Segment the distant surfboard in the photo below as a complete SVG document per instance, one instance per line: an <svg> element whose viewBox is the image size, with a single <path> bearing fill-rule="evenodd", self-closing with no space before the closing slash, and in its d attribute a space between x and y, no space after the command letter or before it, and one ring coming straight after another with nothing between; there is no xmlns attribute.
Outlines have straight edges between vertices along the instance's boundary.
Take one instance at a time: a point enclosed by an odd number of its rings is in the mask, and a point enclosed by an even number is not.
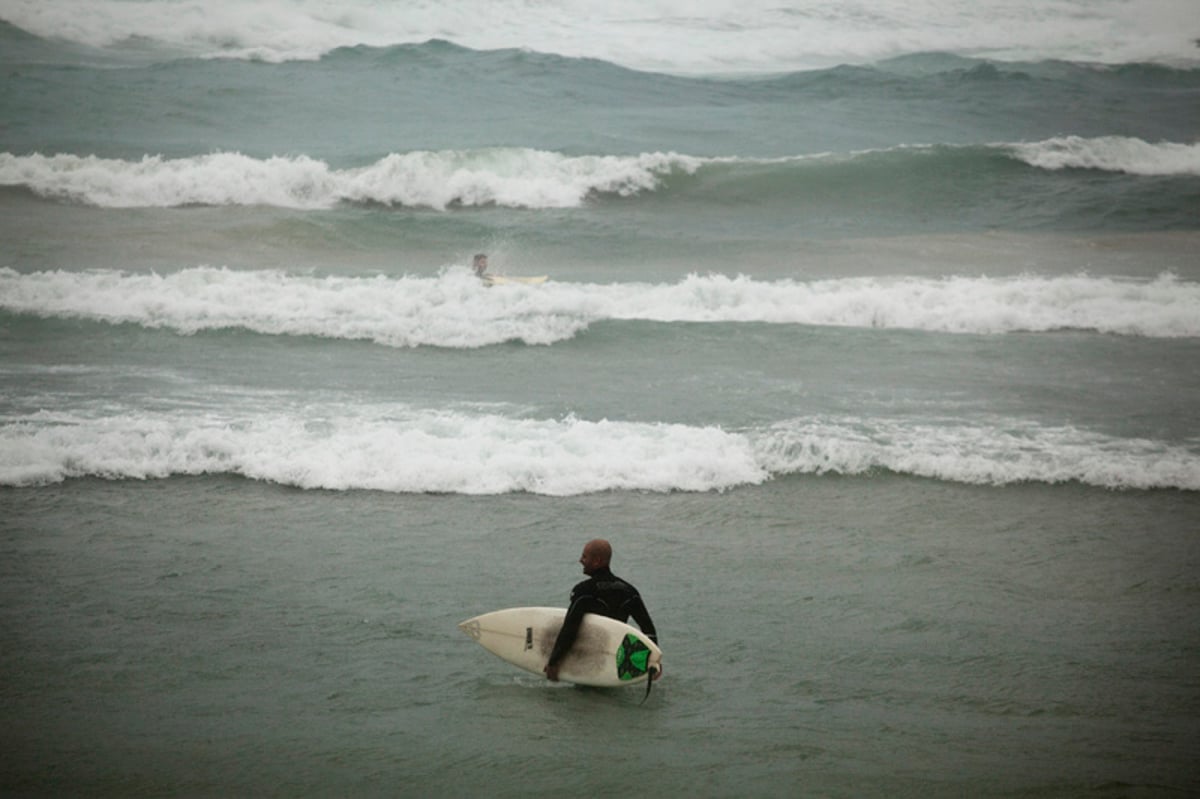
<svg viewBox="0 0 1200 799"><path fill-rule="evenodd" d="M613 687L635 685L645 682L653 671L661 671L662 651L649 637L633 626L599 615L585 614L575 643L560 664L559 679L588 686ZM541 676L565 617L566 609L547 607L522 607L495 611L463 621L458 626L466 634L486 649L505 661Z"/></svg>
<svg viewBox="0 0 1200 799"><path fill-rule="evenodd" d="M482 278L489 285L525 284L534 285L544 283L549 277L545 275L537 276L517 276L495 275L486 275Z"/></svg>

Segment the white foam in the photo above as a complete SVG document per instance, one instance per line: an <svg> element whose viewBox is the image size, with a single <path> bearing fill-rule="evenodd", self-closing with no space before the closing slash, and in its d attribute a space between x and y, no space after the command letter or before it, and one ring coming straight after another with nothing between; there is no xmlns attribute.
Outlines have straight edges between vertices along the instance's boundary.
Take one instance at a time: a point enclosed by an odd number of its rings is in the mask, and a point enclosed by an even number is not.
<svg viewBox="0 0 1200 799"><path fill-rule="evenodd" d="M93 414L43 412L0 421L0 486L35 485L88 476L116 479L149 479L180 475L229 474L303 488L480 494L523 492L560 496L617 490L660 491L721 491L790 475L823 474L861 475L882 470L957 483L999 485L1021 482L1074 482L1111 488L1200 490L1200 454L1175 445L1143 439L1122 439L1068 427L1048 427L1009 418L978 422L883 419L798 419L740 433L713 427L576 419L533 419L465 411L431 411L398 406L359 406L341 402L324 406L284 406L282 410L233 412L159 411L105 408Z"/></svg>
<svg viewBox="0 0 1200 799"><path fill-rule="evenodd" d="M1019 331L1038 332L1062 329L1080 329L1159 337L1200 336L1200 285L1182 282L1167 274L1149 282L1077 275L1056 277L1024 276L1005 278L850 278L807 282L791 281L762 282L743 277L691 276L678 285L653 287L634 294L612 313L618 318L646 318L664 321L746 321L833 326L916 329L936 332L993 334Z"/></svg>
<svg viewBox="0 0 1200 799"><path fill-rule="evenodd" d="M396 347L427 345L460 348L479 347L513 340L542 345L570 338L589 323L586 316L557 311L538 287L514 286L489 290L463 268L435 278L355 278L294 276L275 271L240 271L202 267L165 275L135 275L111 271L76 273L58 271L21 275L9 269L0 269L0 308L43 316L83 317L113 323L130 323L191 334L205 330L240 328L268 335L308 335L339 339L365 340Z"/></svg>
<svg viewBox="0 0 1200 799"><path fill-rule="evenodd" d="M836 164L888 155L929 157L942 149L924 145L903 145L883 150L809 154L778 158L698 157L672 152L652 152L626 156L569 155L528 148L395 152L367 166L339 169L307 156L258 158L226 152L174 159L151 155L135 161L69 154L20 156L0 152L0 185L23 186L41 196L109 208L174 207L192 205L263 205L301 209L328 209L344 202L374 203L445 210L453 205L546 209L579 207L595 196L629 197L658 190L672 174L690 174L718 164L728 168L813 162ZM1071 136L1030 143L998 143L989 146L1041 169L1087 168L1143 175L1200 175L1200 144L1152 143L1129 137L1084 138Z"/></svg>
<svg viewBox="0 0 1200 799"><path fill-rule="evenodd" d="M1094 138L1067 136L1033 143L1002 145L1022 161L1036 167L1049 170L1074 169L1088 169L1146 176L1200 176L1200 143L1187 144L1168 142L1150 143L1137 138L1113 136Z"/></svg>
<svg viewBox="0 0 1200 799"><path fill-rule="evenodd" d="M592 193L628 196L656 188L663 177L674 170L694 172L702 160L672 153L649 153L636 156L571 156L525 148L499 148L468 151L414 152L390 155L367 167L335 170L324 162L304 156L257 159L237 153L220 153L177 159L147 156L138 162L68 154L19 156L0 152L0 185L23 186L42 196L112 208L206 205L266 205L303 209L324 209L346 201L425 207L443 210L454 203L468 206L490 204L521 208L562 208L579 206Z"/></svg>
<svg viewBox="0 0 1200 799"><path fill-rule="evenodd" d="M314 58L334 48L353 45L381 46L443 38L474 49L523 48L575 57L598 58L636 68L680 72L775 72L875 60L905 53L935 51L1030 59L1054 58L1106 62L1194 59L1195 7L1189 0L1141 0L1137 4L1083 0L981 0L969 3L932 0L847 0L833 4L820 0L608 0L566 0L552 4L510 0L447 0L394 3L371 0L191 0L132 2L125 0L4 0L0 5L0 18L44 37L65 39L99 47L118 46L134 38L202 57L254 58L271 61Z"/></svg>
<svg viewBox="0 0 1200 799"><path fill-rule="evenodd" d="M1200 284L1165 275L1149 280L1074 275L1060 276L897 278L866 277L808 281L763 281L744 276L691 275L674 284L586 284L551 281L539 286L484 287L461 266L434 277L310 277L277 272L200 267L162 275L111 271L22 273L0 267L0 309L48 317L76 317L191 333L236 327L268 335L305 335L371 341L388 346L480 347L507 341L546 345L570 338L596 321L607 320L730 323L748 322L920 330L947 333L996 334L1074 329L1160 338L1200 336Z"/></svg>
<svg viewBox="0 0 1200 799"><path fill-rule="evenodd" d="M998 419L987 425L951 420L924 423L893 420L797 419L775 425L755 435L756 451L760 463L773 474L835 474L858 475L881 469L899 473L960 483L998 485L1026 482L1058 483L1075 482L1108 488L1133 489L1175 488L1200 491L1200 452L1159 441L1117 438L1071 427L1046 426L1018 420Z"/></svg>
<svg viewBox="0 0 1200 799"><path fill-rule="evenodd" d="M304 415L267 414L234 416L134 412L97 418L44 414L0 426L0 485L30 485L83 476L144 479L176 475L231 474L305 488L492 494L521 491L550 495L567 495L612 490L717 490L766 479L744 438L713 428L582 420L530 420L493 415L363 407L356 414L308 409Z"/></svg>

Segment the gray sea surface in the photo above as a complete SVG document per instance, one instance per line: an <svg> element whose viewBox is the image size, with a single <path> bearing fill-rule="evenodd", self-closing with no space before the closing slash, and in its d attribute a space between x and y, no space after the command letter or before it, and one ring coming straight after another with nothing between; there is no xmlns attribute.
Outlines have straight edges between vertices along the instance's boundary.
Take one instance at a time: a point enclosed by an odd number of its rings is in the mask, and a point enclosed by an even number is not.
<svg viewBox="0 0 1200 799"><path fill-rule="evenodd" d="M135 483L83 480L56 487L4 490L2 603L5 790L16 795L540 795L618 790L632 779L649 792L714 796L1076 796L1097 791L1159 796L1198 789L1192 748L1197 731L1197 500L1193 492L1128 492L1033 485L974 487L887 476L867 479L794 478L723 494L456 497L302 491L232 478L182 478ZM607 535L616 549L614 570L640 587L662 632L666 673L643 704L641 690L598 690L551 684L509 666L470 641L454 625L477 612L526 604L565 604L581 543L593 535Z"/></svg>

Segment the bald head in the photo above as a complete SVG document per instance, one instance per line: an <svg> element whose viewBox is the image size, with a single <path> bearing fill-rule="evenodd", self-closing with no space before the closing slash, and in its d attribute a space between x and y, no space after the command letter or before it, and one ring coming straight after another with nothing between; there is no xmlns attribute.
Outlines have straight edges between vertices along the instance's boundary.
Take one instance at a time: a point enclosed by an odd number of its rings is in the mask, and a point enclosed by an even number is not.
<svg viewBox="0 0 1200 799"><path fill-rule="evenodd" d="M612 555L612 548L608 541L603 539L593 539L585 544L580 560L584 573L590 575L597 571L608 568L610 564Z"/></svg>

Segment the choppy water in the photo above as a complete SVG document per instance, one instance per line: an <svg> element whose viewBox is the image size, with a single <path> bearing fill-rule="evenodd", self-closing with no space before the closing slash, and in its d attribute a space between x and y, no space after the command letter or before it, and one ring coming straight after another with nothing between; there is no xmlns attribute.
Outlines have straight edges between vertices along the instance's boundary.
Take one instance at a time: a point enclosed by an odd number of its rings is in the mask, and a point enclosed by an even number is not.
<svg viewBox="0 0 1200 799"><path fill-rule="evenodd" d="M0 520L5 791L20 794L540 795L625 788L704 796L1171 795L1198 791L1197 568L1200 564L1200 71L1186 2L1118 3L818 4L583 5L318 3L0 2ZM641 587L661 632L668 672L651 697L554 687L510 669L457 633L456 621L500 606L564 604L581 543L597 534L614 541L617 572ZM482 287L466 265L481 250L499 273L549 275L543 285Z"/></svg>

